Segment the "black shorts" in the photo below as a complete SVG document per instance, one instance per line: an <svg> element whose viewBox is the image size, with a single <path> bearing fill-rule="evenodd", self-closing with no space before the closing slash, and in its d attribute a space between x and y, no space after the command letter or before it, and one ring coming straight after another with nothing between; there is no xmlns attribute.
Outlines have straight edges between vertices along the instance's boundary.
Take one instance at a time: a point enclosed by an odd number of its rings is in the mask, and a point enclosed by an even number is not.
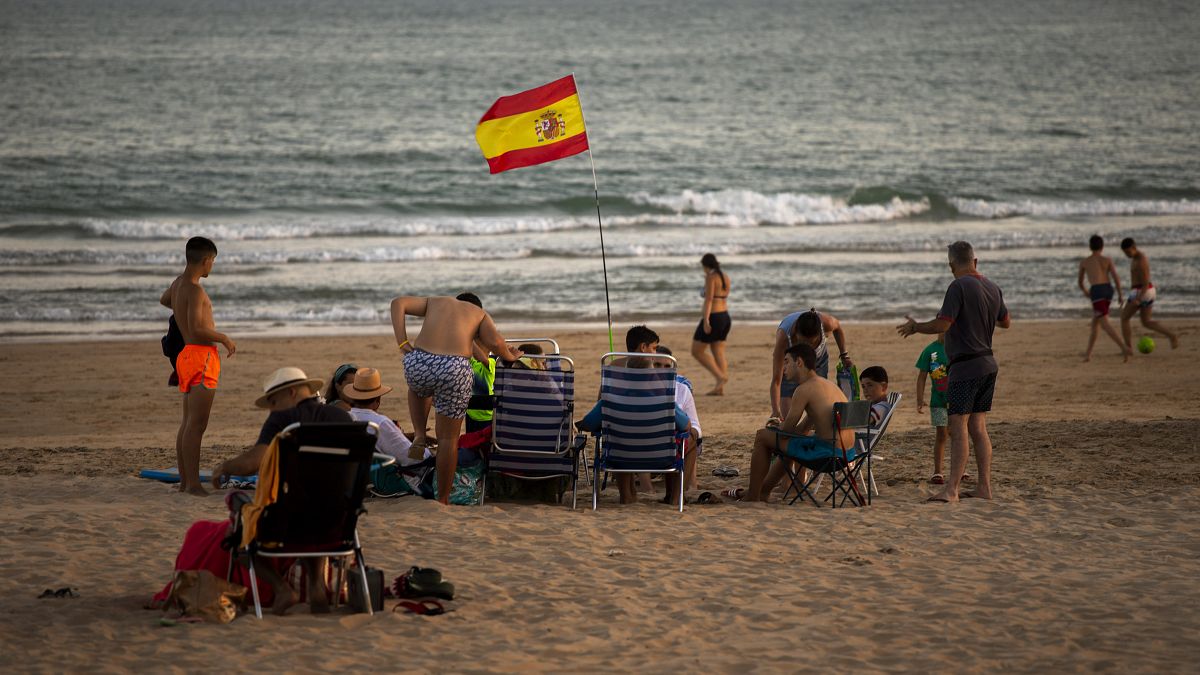
<svg viewBox="0 0 1200 675"><path fill-rule="evenodd" d="M997 377L997 373L992 373L985 376L967 380L949 381L945 395L949 415L963 415L975 413L985 413L990 411Z"/></svg>
<svg viewBox="0 0 1200 675"><path fill-rule="evenodd" d="M704 343L712 343L726 340L731 328L731 319L728 312L712 312L709 317L711 333L704 333L704 323L703 318L699 323L694 334L693 340Z"/></svg>

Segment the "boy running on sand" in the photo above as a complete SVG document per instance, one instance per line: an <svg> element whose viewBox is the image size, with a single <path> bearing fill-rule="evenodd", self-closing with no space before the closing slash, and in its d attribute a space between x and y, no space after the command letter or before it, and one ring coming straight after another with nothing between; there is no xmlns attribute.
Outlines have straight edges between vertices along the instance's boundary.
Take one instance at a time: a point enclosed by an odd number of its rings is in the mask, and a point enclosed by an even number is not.
<svg viewBox="0 0 1200 675"><path fill-rule="evenodd" d="M211 302L199 280L208 277L213 267L217 251L215 244L207 238L193 236L185 246L186 266L184 271L161 296L160 303L171 310L186 344L176 360L180 391L184 393L182 421L175 440L181 492L196 495L208 495L199 478L200 452L220 374L220 357L214 343L224 344L229 358L237 351L234 341L215 329Z"/></svg>
<svg viewBox="0 0 1200 675"><path fill-rule="evenodd" d="M1103 329L1121 349L1127 363L1132 353L1121 339L1108 321L1110 305L1115 293L1120 306L1124 306L1121 284L1113 261L1102 254L1104 243L1103 238L1094 234L1089 240L1090 255L1080 262L1077 282L1083 294L1091 300L1093 311L1090 334L1084 362L1090 361L1099 330ZM1090 287L1084 287L1085 276Z"/></svg>
<svg viewBox="0 0 1200 675"><path fill-rule="evenodd" d="M1148 259L1138 248L1132 238L1125 238L1121 244L1122 251L1131 261L1131 281L1132 291L1128 297L1128 301L1122 309L1121 322L1125 347L1128 353L1132 355L1132 335L1131 320L1134 314L1140 312L1140 320L1142 325L1169 338L1172 349L1178 348L1179 342L1178 336L1160 323L1152 319L1153 304L1156 299L1156 290L1150 279L1150 271Z"/></svg>

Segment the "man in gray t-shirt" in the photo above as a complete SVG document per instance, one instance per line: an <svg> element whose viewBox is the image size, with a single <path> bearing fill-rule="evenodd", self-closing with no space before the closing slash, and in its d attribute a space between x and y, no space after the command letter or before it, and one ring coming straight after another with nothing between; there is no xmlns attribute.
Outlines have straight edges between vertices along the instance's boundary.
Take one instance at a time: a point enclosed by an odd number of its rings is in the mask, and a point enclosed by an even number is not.
<svg viewBox="0 0 1200 675"><path fill-rule="evenodd" d="M920 324L910 317L896 330L904 337L917 333L935 334L945 332L946 350L950 363L946 394L951 442L951 473L942 493L931 497L930 501L952 502L958 500L960 483L965 471L969 451L968 440L974 445L978 469L978 485L975 493L963 493L969 497L991 498L990 471L992 449L986 426L999 367L992 353L992 337L996 326L1009 328L1010 319L1000 288L993 282L979 274L973 249L969 243L960 240L949 246L949 263L955 278L948 288L937 318Z"/></svg>

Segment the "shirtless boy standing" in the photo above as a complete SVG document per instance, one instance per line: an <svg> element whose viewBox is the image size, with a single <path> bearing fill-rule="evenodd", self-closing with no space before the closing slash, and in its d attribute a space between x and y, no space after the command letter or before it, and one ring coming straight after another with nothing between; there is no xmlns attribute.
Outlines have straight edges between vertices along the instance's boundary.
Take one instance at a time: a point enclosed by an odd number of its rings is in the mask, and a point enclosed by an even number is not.
<svg viewBox="0 0 1200 675"><path fill-rule="evenodd" d="M855 441L853 430L842 430L839 438L835 438L832 409L835 403L847 401L839 386L815 373L817 357L814 349L809 344L799 343L785 350L783 364L784 374L797 385L791 397L787 416L779 428L785 431L798 434L813 432L811 436L788 439L784 454L801 461L811 460L832 456L840 447L852 448ZM767 501L771 486L766 485L772 456L781 438L771 426L757 431L751 458L750 482L745 499L749 501Z"/></svg>
<svg viewBox="0 0 1200 675"><path fill-rule="evenodd" d="M1127 363L1132 354L1108 321L1110 305L1115 293L1120 306L1124 306L1124 299L1118 274L1112 259L1102 254L1104 243L1102 236L1094 235L1089 239L1090 255L1080 262L1077 282L1083 294L1091 300L1093 311L1089 339L1084 361L1090 361L1099 330L1103 329L1120 348ZM1086 276L1089 286L1083 286Z"/></svg>
<svg viewBox="0 0 1200 675"><path fill-rule="evenodd" d="M1139 251L1133 238L1125 238L1121 244L1122 251L1131 261L1130 273L1132 290L1121 314L1122 332L1126 349L1132 354L1132 335L1131 320L1134 314L1140 312L1140 321L1144 327L1168 337L1172 349L1178 348L1179 337L1160 323L1152 319L1153 304L1156 298L1156 292L1150 278L1150 270L1148 260L1145 254Z"/></svg>
<svg viewBox="0 0 1200 675"><path fill-rule="evenodd" d="M475 341L509 363L520 358L522 352L510 349L476 295L464 292L455 298L398 296L391 303L390 310L396 340L402 353L406 380L409 387L408 400L410 415L416 431L414 445L423 446L428 413L427 401L431 398L437 414L435 424L438 445L436 464L438 501L448 504L457 463L458 440L471 396L474 375L469 363ZM412 342L408 337L405 321L408 315L425 317L421 332Z"/></svg>
<svg viewBox="0 0 1200 675"><path fill-rule="evenodd" d="M214 343L223 344L230 358L235 354L236 346L233 340L215 329L210 299L200 284L200 279L209 277L217 252L215 244L207 238L193 237L185 244L186 266L184 271L161 296L160 303L173 311L173 315L186 344L177 357L176 368L179 378L179 389L183 394L183 415L176 441L177 462L180 478L180 492L196 495L208 494L201 484L199 476L200 452L220 374L220 358Z"/></svg>

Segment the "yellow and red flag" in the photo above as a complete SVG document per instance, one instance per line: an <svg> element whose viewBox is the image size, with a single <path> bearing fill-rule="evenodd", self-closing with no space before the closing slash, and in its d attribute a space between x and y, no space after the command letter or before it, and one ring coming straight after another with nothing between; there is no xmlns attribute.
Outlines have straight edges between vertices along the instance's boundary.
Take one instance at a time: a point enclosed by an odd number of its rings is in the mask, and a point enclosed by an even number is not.
<svg viewBox="0 0 1200 675"><path fill-rule="evenodd" d="M479 121L476 131L476 138L493 174L512 169L535 165L578 154L589 148L582 111L573 74L531 90L497 99Z"/></svg>

